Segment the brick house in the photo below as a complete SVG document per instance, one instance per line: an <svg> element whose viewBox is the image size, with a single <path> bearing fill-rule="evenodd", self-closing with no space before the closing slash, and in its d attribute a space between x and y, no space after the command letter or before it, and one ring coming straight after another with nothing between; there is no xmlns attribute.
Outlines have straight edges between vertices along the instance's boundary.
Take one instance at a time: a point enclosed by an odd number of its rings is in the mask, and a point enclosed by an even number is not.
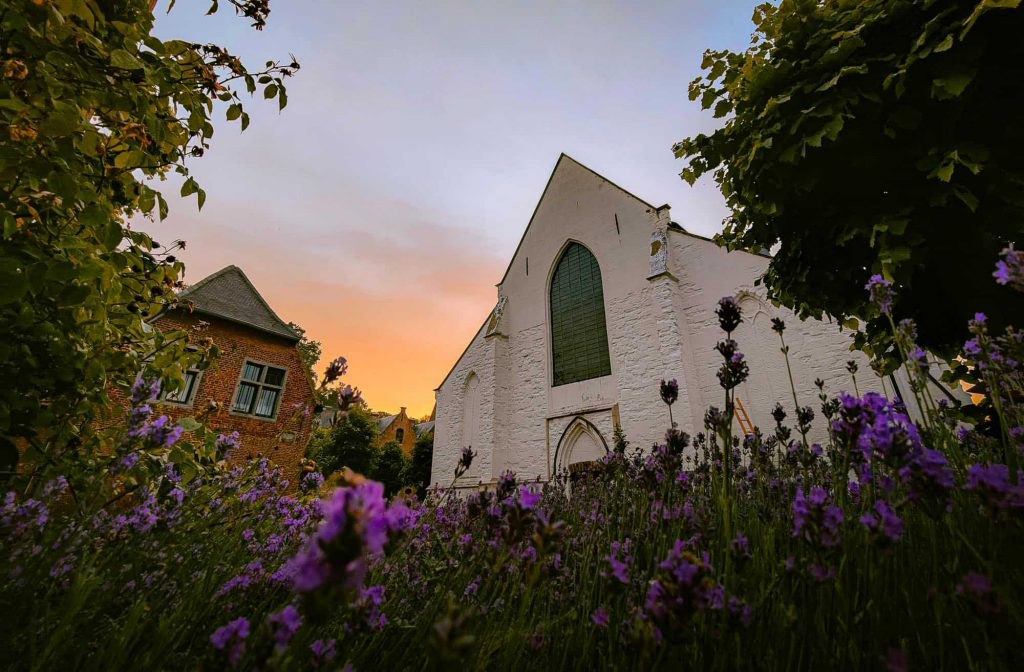
<svg viewBox="0 0 1024 672"><path fill-rule="evenodd" d="M402 406L399 413L378 418L378 426L379 434L376 441L378 447L382 446L391 441L398 443L406 457L411 456L417 438L416 423L407 415L406 408Z"/></svg>
<svg viewBox="0 0 1024 672"><path fill-rule="evenodd" d="M206 425L221 433L239 432L240 448L227 456L230 462L239 463L251 457L265 456L282 468L286 477L294 484L312 427L313 388L295 347L301 337L278 317L239 268L231 265L186 288L179 297L191 304L191 310L174 310L157 318L153 324L160 329L198 329L198 335L211 337L220 350L219 358L205 371L187 371L183 389L162 398L159 411L175 420L184 416L201 415L214 400L219 408L206 418Z"/></svg>

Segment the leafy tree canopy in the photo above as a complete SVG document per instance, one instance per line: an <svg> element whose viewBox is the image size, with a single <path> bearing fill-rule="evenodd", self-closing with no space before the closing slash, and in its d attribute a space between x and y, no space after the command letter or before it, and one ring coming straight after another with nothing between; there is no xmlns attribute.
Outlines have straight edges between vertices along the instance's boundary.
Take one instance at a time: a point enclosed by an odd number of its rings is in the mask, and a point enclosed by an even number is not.
<svg viewBox="0 0 1024 672"><path fill-rule="evenodd" d="M17 442L34 462L58 470L63 461L95 455L106 441L96 431L111 386L126 388L143 367L172 386L180 385L182 370L207 353L186 354L185 332L158 333L147 321L173 306L183 266L172 253L183 243L163 246L128 223L141 217L165 218L169 206L153 182L178 173L183 196L195 195L199 208L207 197L186 166L210 147L216 110L244 130L249 122L239 91L275 100L282 109L287 101L284 80L299 64L267 62L263 70L251 71L223 47L184 40L161 40L153 36L153 4L148 0L10 0L0 11L0 311L0 441L9 459ZM231 5L260 29L269 11L267 0L232 0Z"/></svg>
<svg viewBox="0 0 1024 672"><path fill-rule="evenodd" d="M433 450L433 432L426 432L417 436L411 457L407 462L405 473L402 478L403 484L413 486L417 489L417 494L421 499L425 494L426 490L430 485Z"/></svg>
<svg viewBox="0 0 1024 672"><path fill-rule="evenodd" d="M403 485L403 477L406 472L407 459L398 443L394 441L389 441L379 448L374 457L369 474L371 478L380 482L384 485L384 493L387 498L396 494Z"/></svg>
<svg viewBox="0 0 1024 672"><path fill-rule="evenodd" d="M322 355L322 344L318 341L310 339L306 334L306 330L295 322L289 322L288 326L296 332L300 337L300 341L295 345L301 362L307 375L314 386L317 384L317 375L315 368Z"/></svg>
<svg viewBox="0 0 1024 672"><path fill-rule="evenodd" d="M680 176L690 183L711 172L732 210L718 241L732 249L761 250L778 246L763 279L772 298L806 317L826 314L843 322L854 316L870 320L859 342L876 355L889 347L888 326L867 304L866 281L877 272L896 284L895 316L913 318L919 326L921 343L949 356L966 335L966 320L978 309L987 312L996 324L1024 311L1021 297L989 280L998 252L1024 233L1024 70L1024 13L1018 0L951 2L899 0L788 0L755 8L752 44L745 52L706 51L702 66L707 72L690 85L690 97L726 121L718 131L685 139L674 146L675 155L688 161Z"/></svg>
<svg viewBox="0 0 1024 672"><path fill-rule="evenodd" d="M330 438L315 446L315 453L311 452L310 457L316 460L323 474L328 475L345 467L362 474L369 474L376 452L374 444L379 434L377 420L363 405L355 405L350 409L345 417L336 424L330 434Z"/></svg>

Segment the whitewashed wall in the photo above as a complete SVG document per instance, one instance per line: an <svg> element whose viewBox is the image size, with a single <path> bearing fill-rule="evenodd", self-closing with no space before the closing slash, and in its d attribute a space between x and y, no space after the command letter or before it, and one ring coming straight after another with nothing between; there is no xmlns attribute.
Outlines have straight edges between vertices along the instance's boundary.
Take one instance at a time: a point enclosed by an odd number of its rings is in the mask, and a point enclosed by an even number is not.
<svg viewBox="0 0 1024 672"><path fill-rule="evenodd" d="M562 155L519 246L498 288L497 307L436 392L437 408L432 482L445 486L450 483L463 443L464 391L467 377L474 372L480 383L478 458L460 486L492 482L507 468L524 478L551 478L559 443L576 417L585 418L587 429L610 448L616 419L632 444L645 448L661 440L670 420L658 392L661 378L677 378L681 397L673 409L674 419L690 434L701 430L706 406L724 404L716 373L721 360L713 346L723 336L713 310L721 296L739 296L746 319L734 336L751 364L752 377L737 391L753 422L768 431L775 425L769 413L778 400L792 416L792 393L776 334L770 330L770 317L783 317L799 404L819 408L814 378L822 377L830 394L850 388L845 362L852 357L861 363L860 390L881 389L862 355L849 353L849 336L832 323L799 320L789 312L769 305L753 283L767 265L768 259L743 252L728 253L707 240L669 227L669 206L654 207ZM556 261L569 241L580 242L592 252L601 268L612 375L552 388L550 362L549 285ZM813 438L823 440L826 431L820 417Z"/></svg>

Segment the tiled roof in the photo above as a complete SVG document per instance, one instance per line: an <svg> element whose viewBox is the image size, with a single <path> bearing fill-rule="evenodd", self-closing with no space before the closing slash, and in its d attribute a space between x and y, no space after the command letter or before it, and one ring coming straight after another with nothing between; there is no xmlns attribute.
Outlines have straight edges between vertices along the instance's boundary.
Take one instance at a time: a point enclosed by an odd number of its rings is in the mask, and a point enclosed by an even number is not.
<svg viewBox="0 0 1024 672"><path fill-rule="evenodd" d="M433 432L435 423L434 421L430 421L426 422L415 424L415 432L417 436L420 436L427 433Z"/></svg>
<svg viewBox="0 0 1024 672"><path fill-rule="evenodd" d="M276 315L239 267L231 265L209 276L189 287L180 294L179 298L186 299L192 303L195 312L211 315L242 324L294 341L300 340L300 336Z"/></svg>
<svg viewBox="0 0 1024 672"><path fill-rule="evenodd" d="M394 421L398 416L396 415L392 415L383 417L378 420L378 427L380 431L385 431Z"/></svg>

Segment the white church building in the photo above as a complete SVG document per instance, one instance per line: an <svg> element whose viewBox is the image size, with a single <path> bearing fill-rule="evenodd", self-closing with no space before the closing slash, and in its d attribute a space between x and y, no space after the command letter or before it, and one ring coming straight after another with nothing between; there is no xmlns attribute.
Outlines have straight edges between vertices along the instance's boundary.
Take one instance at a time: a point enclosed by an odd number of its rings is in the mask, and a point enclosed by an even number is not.
<svg viewBox="0 0 1024 672"><path fill-rule="evenodd" d="M690 233L671 220L669 205L653 206L563 154L558 161L497 290L496 305L436 391L436 416L432 482L445 488L451 481L462 449L469 446L477 455L458 487L490 485L507 469L522 478L546 480L571 464L599 459L612 448L614 426L620 425L631 445L647 449L663 439L670 417L658 394L661 379L677 379L680 397L672 409L675 422L692 435L703 430L703 415L708 406L724 407L724 395L715 375L722 359L713 346L723 337L714 310L720 297L734 295L742 307L744 321L733 336L750 364L750 377L735 392L751 422L769 433L775 425L770 413L778 400L793 418L792 393L777 334L771 330L771 317L783 317L799 403L816 409L815 438L826 437L814 380L822 378L830 395L852 387L845 363L852 358L860 362L859 391L882 388L861 354L849 352L850 336L833 323L800 319L764 300L764 290L753 283L766 269L768 258L745 252L727 252L707 239Z"/></svg>

